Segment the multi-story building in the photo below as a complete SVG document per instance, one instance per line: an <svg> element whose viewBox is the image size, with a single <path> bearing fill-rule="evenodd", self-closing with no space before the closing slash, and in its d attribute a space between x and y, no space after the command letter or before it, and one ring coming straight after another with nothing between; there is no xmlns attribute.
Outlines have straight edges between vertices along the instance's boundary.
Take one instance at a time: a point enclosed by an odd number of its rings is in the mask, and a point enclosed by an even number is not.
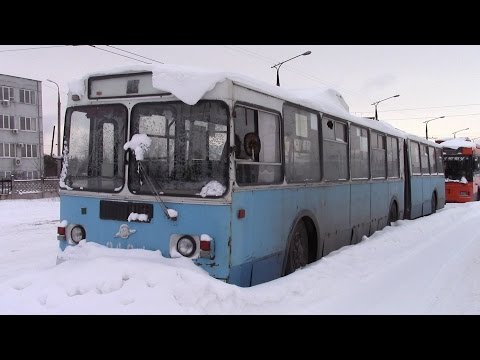
<svg viewBox="0 0 480 360"><path fill-rule="evenodd" d="M44 176L43 147L42 101L41 81L7 75L0 74L0 178L9 178L13 175L15 179L37 179Z"/></svg>

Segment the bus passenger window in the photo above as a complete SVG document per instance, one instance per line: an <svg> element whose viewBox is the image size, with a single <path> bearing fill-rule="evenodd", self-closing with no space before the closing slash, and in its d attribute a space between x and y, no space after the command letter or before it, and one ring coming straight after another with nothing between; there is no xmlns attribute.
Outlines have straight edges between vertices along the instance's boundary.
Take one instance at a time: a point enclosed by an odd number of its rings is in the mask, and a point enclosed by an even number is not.
<svg viewBox="0 0 480 360"><path fill-rule="evenodd" d="M413 142L410 142L410 153L412 168L412 175L421 175L420 156L419 148L419 144L415 142L411 141Z"/></svg>
<svg viewBox="0 0 480 360"><path fill-rule="evenodd" d="M352 125L350 129L350 133L351 145L350 149L351 163L351 171L352 179L368 179L370 174L369 163L368 133L368 130L357 126Z"/></svg>
<svg viewBox="0 0 480 360"><path fill-rule="evenodd" d="M322 120L323 140L323 157L325 173L324 177L326 181L347 180L349 175L348 172L348 153L346 131L346 124L338 121L335 121L324 116Z"/></svg>
<svg viewBox="0 0 480 360"><path fill-rule="evenodd" d="M281 171L280 142L280 128L278 115L271 113L238 106L235 109L236 116L235 121L235 145L236 173L237 183L242 184L262 184L277 183L283 181L283 175Z"/></svg>
<svg viewBox="0 0 480 360"><path fill-rule="evenodd" d="M428 153L428 148L426 145L422 144L420 146L421 172L425 175L430 174L429 166Z"/></svg>
<svg viewBox="0 0 480 360"><path fill-rule="evenodd" d="M371 158L372 166L372 178L386 178L386 146L385 135L371 131L371 142L372 160Z"/></svg>
<svg viewBox="0 0 480 360"><path fill-rule="evenodd" d="M305 182L320 181L319 137L318 126L318 115L305 109L302 109L289 104L285 104L283 109L284 119L284 131L285 147L284 145L286 180L289 182Z"/></svg>

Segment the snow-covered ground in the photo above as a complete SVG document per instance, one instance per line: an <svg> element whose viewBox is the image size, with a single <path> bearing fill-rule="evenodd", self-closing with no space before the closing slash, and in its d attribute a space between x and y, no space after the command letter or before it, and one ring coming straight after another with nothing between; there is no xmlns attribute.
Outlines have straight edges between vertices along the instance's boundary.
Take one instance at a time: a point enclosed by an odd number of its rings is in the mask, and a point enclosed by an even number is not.
<svg viewBox="0 0 480 360"><path fill-rule="evenodd" d="M343 248L304 268L287 277L249 288L241 288L215 280L186 259L166 259L157 251L110 249L90 243L83 243L67 253L69 260L56 266L57 249L56 228L59 218L59 198L48 199L0 201L0 314L480 314L480 203L449 204L434 215L412 221L400 221L356 245Z"/></svg>

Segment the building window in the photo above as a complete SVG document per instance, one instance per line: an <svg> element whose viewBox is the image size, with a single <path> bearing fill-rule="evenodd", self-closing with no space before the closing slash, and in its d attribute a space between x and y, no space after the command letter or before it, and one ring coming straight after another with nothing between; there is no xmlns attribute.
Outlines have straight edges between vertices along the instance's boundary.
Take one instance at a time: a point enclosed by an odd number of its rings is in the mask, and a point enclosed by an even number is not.
<svg viewBox="0 0 480 360"><path fill-rule="evenodd" d="M37 119L35 118L25 117L21 116L20 119L20 129L24 131L37 131Z"/></svg>
<svg viewBox="0 0 480 360"><path fill-rule="evenodd" d="M15 144L0 143L0 157L7 158L11 158L16 157Z"/></svg>
<svg viewBox="0 0 480 360"><path fill-rule="evenodd" d="M38 179L38 171L24 171L24 175L23 173L24 179Z"/></svg>
<svg viewBox="0 0 480 360"><path fill-rule="evenodd" d="M12 101L14 100L14 96L13 87L1 86L0 99L1 100Z"/></svg>
<svg viewBox="0 0 480 360"><path fill-rule="evenodd" d="M14 120L14 116L4 115L0 115L0 129L14 129L15 127Z"/></svg>
<svg viewBox="0 0 480 360"><path fill-rule="evenodd" d="M28 158L37 158L38 156L37 145L35 144L23 144L22 147L21 153L21 157Z"/></svg>
<svg viewBox="0 0 480 360"><path fill-rule="evenodd" d="M11 171L0 171L0 179L9 179L10 181L11 177Z"/></svg>
<svg viewBox="0 0 480 360"><path fill-rule="evenodd" d="M36 104L36 94L34 90L32 90L20 89L20 103L32 104Z"/></svg>

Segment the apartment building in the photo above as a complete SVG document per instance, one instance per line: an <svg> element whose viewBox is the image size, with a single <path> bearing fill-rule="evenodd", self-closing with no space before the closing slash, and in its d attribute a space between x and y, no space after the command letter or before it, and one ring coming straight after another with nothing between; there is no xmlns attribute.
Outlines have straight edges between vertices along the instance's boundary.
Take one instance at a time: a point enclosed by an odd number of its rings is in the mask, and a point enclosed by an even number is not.
<svg viewBox="0 0 480 360"><path fill-rule="evenodd" d="M14 179L37 179L44 176L43 145L42 100L41 81L7 75L0 74L0 178L9 178L13 175Z"/></svg>

